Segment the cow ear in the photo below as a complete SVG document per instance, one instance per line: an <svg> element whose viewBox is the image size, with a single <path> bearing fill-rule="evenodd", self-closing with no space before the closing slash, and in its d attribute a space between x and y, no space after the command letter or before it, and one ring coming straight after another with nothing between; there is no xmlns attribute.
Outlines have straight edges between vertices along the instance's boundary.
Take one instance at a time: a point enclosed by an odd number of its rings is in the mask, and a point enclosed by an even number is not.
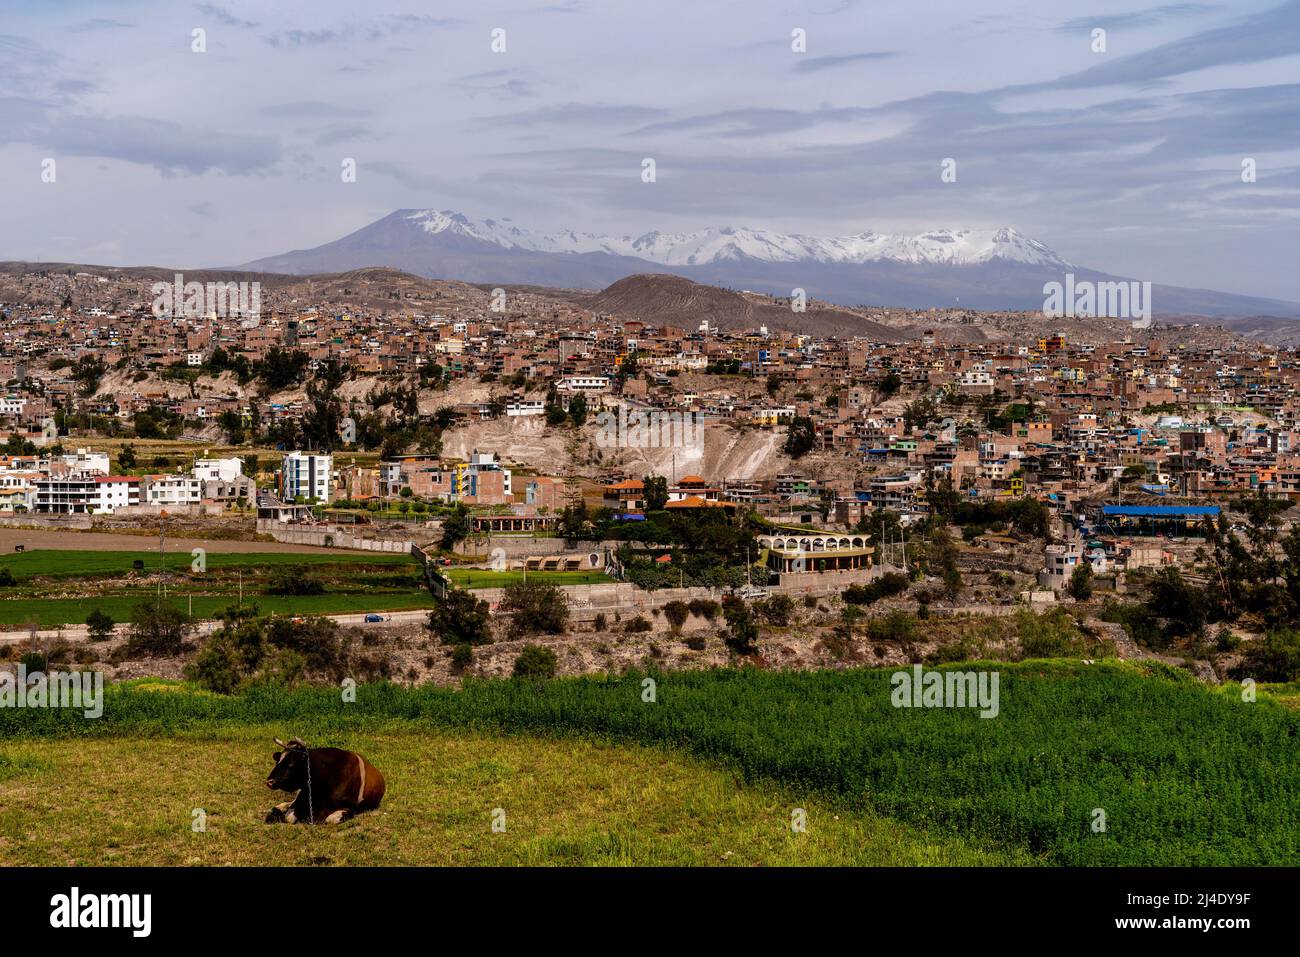
<svg viewBox="0 0 1300 957"><path fill-rule="evenodd" d="M278 763L283 753L283 752L278 751L273 753L273 760Z"/></svg>

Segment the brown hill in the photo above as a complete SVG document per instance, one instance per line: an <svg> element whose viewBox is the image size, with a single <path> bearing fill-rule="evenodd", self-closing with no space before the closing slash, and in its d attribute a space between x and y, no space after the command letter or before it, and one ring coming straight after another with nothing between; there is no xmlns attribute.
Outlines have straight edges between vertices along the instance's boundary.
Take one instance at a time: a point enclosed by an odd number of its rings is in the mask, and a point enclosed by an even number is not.
<svg viewBox="0 0 1300 957"><path fill-rule="evenodd" d="M639 274L619 280L599 293L582 296L576 293L572 299L592 311L655 325L671 325L694 331L706 319L711 327L726 331L741 331L766 326L770 329L824 336L858 336L880 341L902 341L910 337L904 332L873 321L855 311L810 300L805 312L793 312L788 301L750 292L739 292L698 283L681 277L664 274Z"/></svg>

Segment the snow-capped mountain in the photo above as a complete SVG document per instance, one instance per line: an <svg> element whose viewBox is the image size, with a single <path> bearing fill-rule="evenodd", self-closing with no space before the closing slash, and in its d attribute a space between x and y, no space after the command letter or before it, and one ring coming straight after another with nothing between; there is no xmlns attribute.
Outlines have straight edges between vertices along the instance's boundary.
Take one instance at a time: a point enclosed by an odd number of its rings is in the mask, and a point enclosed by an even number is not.
<svg viewBox="0 0 1300 957"><path fill-rule="evenodd" d="M959 306L979 310L1038 310L1043 308L1045 283L1063 283L1068 272L1078 280L1118 279L1067 262L1048 247L1008 227L996 229L939 229L912 235L864 231L848 236L825 238L746 227L718 227L683 233L650 232L639 236L609 236L577 231L535 232L506 219L472 220L458 212L403 208L331 243L250 262L243 269L292 274L334 273L374 266L395 268L426 277L499 285L542 285L595 290L636 274L672 274L710 285L788 296L798 288L810 297L848 306L862 304L919 308ZM1154 313L1217 316L1300 316L1298 304L1210 291L1154 286Z"/></svg>
<svg viewBox="0 0 1300 957"><path fill-rule="evenodd" d="M664 265L693 266L746 258L763 262L793 263L803 261L856 264L885 261L916 264L971 265L997 261L1066 267L1071 265L1046 246L1008 227L990 230L942 229L913 235L878 233L870 230L843 237L824 238L795 234L784 234L760 228L724 226L684 233L650 232L637 237L599 235L568 230L539 234L505 220L474 221L452 211L420 210L405 213L408 220L430 234L448 233L493 243L508 249L549 253L600 253L636 257Z"/></svg>

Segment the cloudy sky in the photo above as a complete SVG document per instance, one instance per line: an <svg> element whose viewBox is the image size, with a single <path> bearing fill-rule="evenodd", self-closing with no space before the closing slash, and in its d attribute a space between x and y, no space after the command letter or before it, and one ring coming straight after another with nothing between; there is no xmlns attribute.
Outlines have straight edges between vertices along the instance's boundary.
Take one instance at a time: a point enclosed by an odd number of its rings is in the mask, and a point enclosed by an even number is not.
<svg viewBox="0 0 1300 957"><path fill-rule="evenodd" d="M327 242L403 206L455 209L475 218L510 218L531 228L639 234L735 223L819 235L1011 225L1085 266L1153 281L1300 300L1300 0L1164 3L1051 0L775 0L534 0L455 2L56 0L3 0L0 33L0 258L192 267L226 265ZM956 159L957 182L941 182L943 159ZM645 157L657 161L657 182L640 180ZM356 183L340 180L345 157L357 162ZM56 182L42 183L42 161L55 159ZM1242 183L1244 158L1256 161L1257 181ZM206 31L206 53L192 52L194 29ZM806 31L806 53L791 49L794 30ZM496 29L504 30L505 52L491 49ZM1094 50L1097 29L1105 30L1105 53Z"/></svg>

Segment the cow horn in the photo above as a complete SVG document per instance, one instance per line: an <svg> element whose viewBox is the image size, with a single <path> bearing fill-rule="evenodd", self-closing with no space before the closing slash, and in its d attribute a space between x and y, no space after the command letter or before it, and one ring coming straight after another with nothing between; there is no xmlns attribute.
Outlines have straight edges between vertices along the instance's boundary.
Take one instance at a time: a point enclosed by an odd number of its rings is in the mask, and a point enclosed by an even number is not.
<svg viewBox="0 0 1300 957"><path fill-rule="evenodd" d="M283 749L288 749L289 745L284 742L277 737L276 736L273 740L275 744Z"/></svg>
<svg viewBox="0 0 1300 957"><path fill-rule="evenodd" d="M306 743L302 739L294 737L290 741L290 746L297 746L306 749L307 747Z"/></svg>

